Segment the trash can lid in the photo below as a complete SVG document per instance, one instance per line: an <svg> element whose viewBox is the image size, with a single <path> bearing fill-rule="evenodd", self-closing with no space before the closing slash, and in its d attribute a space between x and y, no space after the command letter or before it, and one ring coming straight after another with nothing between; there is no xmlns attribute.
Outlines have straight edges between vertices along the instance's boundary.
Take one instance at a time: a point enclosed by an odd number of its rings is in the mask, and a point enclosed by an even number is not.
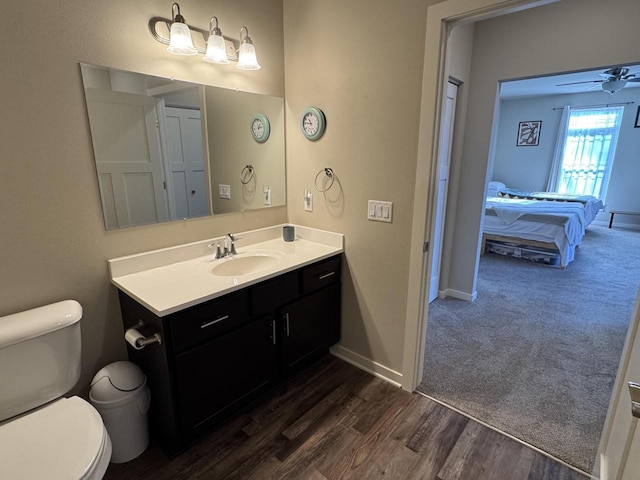
<svg viewBox="0 0 640 480"><path fill-rule="evenodd" d="M138 366L128 361L119 361L110 364L104 367L96 373L91 383L92 391L97 388L109 390L116 390L122 392L129 392L135 390L145 383L146 379L144 374ZM108 378L108 382L99 382L103 378ZM109 394L107 396L111 397L113 395ZM119 397L123 396L120 393Z"/></svg>

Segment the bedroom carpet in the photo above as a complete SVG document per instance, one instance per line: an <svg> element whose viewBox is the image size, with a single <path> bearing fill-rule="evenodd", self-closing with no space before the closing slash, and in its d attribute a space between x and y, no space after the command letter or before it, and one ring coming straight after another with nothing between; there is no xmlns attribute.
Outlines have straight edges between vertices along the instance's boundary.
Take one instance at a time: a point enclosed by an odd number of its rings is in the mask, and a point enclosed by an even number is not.
<svg viewBox="0 0 640 480"><path fill-rule="evenodd" d="M640 281L640 232L591 224L567 271L508 257L486 254L480 261L476 302L469 302L453 299L438 299L429 306L424 376L418 390L545 451L586 472L592 471L614 381Z"/></svg>

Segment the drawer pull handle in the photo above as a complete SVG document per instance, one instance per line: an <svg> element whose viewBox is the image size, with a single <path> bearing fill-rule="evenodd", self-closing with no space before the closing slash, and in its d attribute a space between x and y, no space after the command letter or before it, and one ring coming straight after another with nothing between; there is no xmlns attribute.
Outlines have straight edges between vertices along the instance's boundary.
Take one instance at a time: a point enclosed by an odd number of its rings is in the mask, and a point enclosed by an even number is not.
<svg viewBox="0 0 640 480"><path fill-rule="evenodd" d="M290 329L289 314L287 313L285 313L286 329L286 334L288 338L290 335Z"/></svg>
<svg viewBox="0 0 640 480"><path fill-rule="evenodd" d="M319 275L318 279L321 280L322 280L329 277L333 276L335 273L335 271L332 271L321 275Z"/></svg>
<svg viewBox="0 0 640 480"><path fill-rule="evenodd" d="M201 329L208 327L217 323L221 321L225 320L229 318L229 315L225 315L225 316L219 318L215 320L210 321L205 323L200 326Z"/></svg>
<svg viewBox="0 0 640 480"><path fill-rule="evenodd" d="M272 328L272 341L273 345L276 345L276 322L274 321L271 322Z"/></svg>

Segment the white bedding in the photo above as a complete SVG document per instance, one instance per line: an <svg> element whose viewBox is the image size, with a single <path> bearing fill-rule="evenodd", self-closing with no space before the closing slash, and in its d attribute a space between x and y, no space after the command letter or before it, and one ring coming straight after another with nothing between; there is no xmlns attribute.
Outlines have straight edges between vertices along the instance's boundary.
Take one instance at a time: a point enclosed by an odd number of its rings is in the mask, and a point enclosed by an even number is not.
<svg viewBox="0 0 640 480"><path fill-rule="evenodd" d="M577 244L571 245L569 242L565 232L564 225L560 225L551 223L542 223L521 218L517 221L507 225L498 216L490 215L485 215L483 230L484 234L512 237L551 243L555 244L560 254L560 263L562 267L566 267L574 258Z"/></svg>
<svg viewBox="0 0 640 480"><path fill-rule="evenodd" d="M605 207L603 201L594 196L590 195L582 195L551 192L534 192L522 191L515 189L503 187L497 189L497 193L491 195L489 192L487 196L500 196L513 199L519 198L528 200L553 201L573 203L578 203L582 205L585 211L585 229L596 217L598 212Z"/></svg>
<svg viewBox="0 0 640 480"><path fill-rule="evenodd" d="M489 197L486 202L486 208L487 216L495 215L504 227L504 232L508 233L510 229L514 231L518 229L516 225L522 221L534 222L545 225L552 225L559 228L563 231L569 246L579 245L584 235L587 224L585 218L585 209L582 203L576 202L563 202L540 200L517 199L498 197Z"/></svg>

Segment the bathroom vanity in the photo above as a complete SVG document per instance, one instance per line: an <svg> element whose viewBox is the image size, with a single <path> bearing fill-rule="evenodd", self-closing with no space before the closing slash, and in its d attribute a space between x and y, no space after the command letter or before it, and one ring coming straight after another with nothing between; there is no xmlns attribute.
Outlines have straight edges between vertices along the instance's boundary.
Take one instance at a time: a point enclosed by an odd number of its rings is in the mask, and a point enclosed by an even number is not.
<svg viewBox="0 0 640 480"><path fill-rule="evenodd" d="M258 400L269 389L288 376L304 368L326 353L340 339L340 276L343 239L340 235L297 226L295 242L283 242L281 226L239 234L238 255L213 260L209 245L219 243L214 240L109 261L112 281L118 288L125 331L133 327L147 338L159 333L162 342L139 349L128 346L130 360L140 366L146 374L151 392L150 427L168 455L173 456L239 411Z"/></svg>

